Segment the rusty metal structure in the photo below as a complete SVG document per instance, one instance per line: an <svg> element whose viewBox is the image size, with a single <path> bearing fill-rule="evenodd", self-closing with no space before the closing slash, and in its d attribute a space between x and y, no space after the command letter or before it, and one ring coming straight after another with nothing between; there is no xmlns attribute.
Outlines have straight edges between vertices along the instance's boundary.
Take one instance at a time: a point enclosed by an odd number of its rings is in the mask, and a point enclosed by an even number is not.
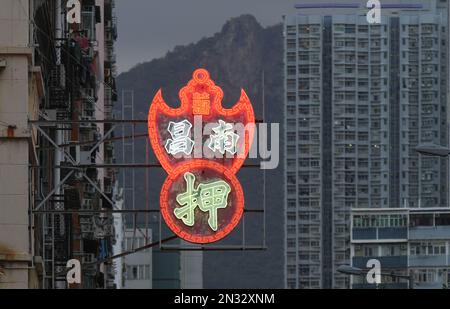
<svg viewBox="0 0 450 309"><path fill-rule="evenodd" d="M112 137L114 128L108 123L90 123L97 119L113 119L113 106L117 99L115 87L115 65L114 42L117 37L117 27L114 11L115 3L111 0L98 1L90 0L80 1L80 11L81 23L68 24L65 17L71 8L66 1L30 1L30 8L35 10L30 18L32 26L37 60L44 72L45 95L39 108L39 118L29 121L29 130L35 133L36 156L30 165L30 175L35 175L37 187L29 191L37 193L30 197L33 204L30 210L33 215L35 231L34 243L36 254L41 256L43 271L41 288L114 288L113 280L115 275L111 263L94 264L97 260L109 256L115 242L112 215L106 212L93 214L86 211L114 209L113 186L116 181L117 169L110 167L99 170L94 164L112 163L114 159L113 142L104 140ZM80 284L68 286L66 278L66 264L69 259L78 259L83 265L82 280ZM80 165L93 165L80 169ZM63 211L73 211L70 215Z"/></svg>
<svg viewBox="0 0 450 309"><path fill-rule="evenodd" d="M145 208L139 207L135 203L136 170L145 169L147 190L151 171L162 166L148 161L148 140L146 134L138 134L137 126L147 126L147 119L134 119L134 102L122 96L122 118L118 117L118 96L115 83L116 63L114 44L117 37L117 23L114 0L79 0L81 23L68 24L66 16L69 11L66 0L30 0L9 2L12 10L21 12L19 18L24 24L20 47L10 47L16 42L6 42L7 48L0 47L0 77L23 68L29 79L16 93L23 94L20 118L15 119L15 113L5 113L0 108L0 176L14 175L21 180L21 185L2 185L0 192L0 288L84 289L89 288L101 289L118 288L115 278L125 276L125 268L120 266L124 257L151 248L161 252L203 251L212 250L265 250L265 200L261 209L246 209L245 216L257 214L262 215L263 241L255 245L246 242L245 218L241 224L242 242L231 245L192 246L179 241L177 237L163 232L164 228L157 205L150 205L147 191ZM82 267L81 283L67 284L67 262L72 259L80 260ZM134 158L136 139L146 138L146 162L140 163ZM133 230L133 245L128 249L123 242L123 230L118 229L116 219L122 220L127 228ZM119 150L114 147L117 141L122 147L122 162L117 162L115 155ZM131 183L123 177L125 169L132 172ZM137 236L145 238L145 243L135 244ZM248 164L244 168L259 168L259 164ZM20 241L7 234L20 235ZM124 198L128 189L131 197ZM0 91L5 84L0 80ZM155 235L147 235L151 229ZM132 158L123 158L130 153Z"/></svg>

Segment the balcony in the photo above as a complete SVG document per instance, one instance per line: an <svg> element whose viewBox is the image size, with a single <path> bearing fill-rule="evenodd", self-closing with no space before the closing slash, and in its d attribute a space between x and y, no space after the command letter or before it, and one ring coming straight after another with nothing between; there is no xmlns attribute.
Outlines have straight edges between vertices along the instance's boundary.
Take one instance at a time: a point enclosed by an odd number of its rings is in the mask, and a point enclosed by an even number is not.
<svg viewBox="0 0 450 309"><path fill-rule="evenodd" d="M394 240L392 239L399 240L406 240L408 236L408 232L406 227L400 227L396 228L354 228L352 232L352 236L353 240Z"/></svg>
<svg viewBox="0 0 450 309"><path fill-rule="evenodd" d="M422 226L420 227L410 227L409 232L409 238L412 240L438 240L440 239L445 240L450 238L450 226L433 226L425 227L427 226Z"/></svg>
<svg viewBox="0 0 450 309"><path fill-rule="evenodd" d="M407 237L407 228L405 227L403 228L379 228L378 231L378 239L406 239Z"/></svg>
<svg viewBox="0 0 450 309"><path fill-rule="evenodd" d="M385 268L406 268L408 264L408 256L404 255L406 256L382 256L360 257L353 257L352 260L352 266L355 267L359 268L364 269L367 267L367 261L371 259L376 259L380 261L382 269Z"/></svg>
<svg viewBox="0 0 450 309"><path fill-rule="evenodd" d="M410 257L409 255L409 266L412 267L446 267L449 265L450 261L450 256L448 255L421 255L415 256L411 255Z"/></svg>
<svg viewBox="0 0 450 309"><path fill-rule="evenodd" d="M436 290L439 289L443 289L443 282L433 282L429 283L416 283L415 289L432 289Z"/></svg>
<svg viewBox="0 0 450 309"><path fill-rule="evenodd" d="M359 228L357 229L353 229L352 233L353 235L353 240L376 240L377 238L377 229L375 228Z"/></svg>
<svg viewBox="0 0 450 309"><path fill-rule="evenodd" d="M408 289L408 283L404 282L406 283L383 283L378 286L374 284L354 284L352 285L352 289L398 289Z"/></svg>

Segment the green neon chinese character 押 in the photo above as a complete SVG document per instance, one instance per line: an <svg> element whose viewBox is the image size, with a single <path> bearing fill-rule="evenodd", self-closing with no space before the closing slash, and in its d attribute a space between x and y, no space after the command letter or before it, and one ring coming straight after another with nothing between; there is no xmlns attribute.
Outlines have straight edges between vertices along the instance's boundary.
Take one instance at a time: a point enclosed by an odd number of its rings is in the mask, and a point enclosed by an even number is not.
<svg viewBox="0 0 450 309"><path fill-rule="evenodd" d="M186 181L187 188L186 192L178 195L176 198L178 204L185 207L176 208L174 211L176 218L181 219L186 226L193 226L195 223L195 210L198 206L202 212L209 212L209 216L208 223L213 231L217 231L218 227L218 217L217 210L222 209L227 207L227 202L228 196L231 191L229 184L222 180L206 184L199 184L197 188L194 188L196 177L191 173L185 173L184 177Z"/></svg>

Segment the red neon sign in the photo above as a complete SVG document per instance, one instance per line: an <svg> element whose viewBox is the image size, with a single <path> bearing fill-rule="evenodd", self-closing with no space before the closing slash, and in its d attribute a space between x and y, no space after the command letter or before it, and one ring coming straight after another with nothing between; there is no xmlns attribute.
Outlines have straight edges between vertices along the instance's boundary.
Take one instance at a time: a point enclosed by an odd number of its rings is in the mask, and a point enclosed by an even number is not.
<svg viewBox="0 0 450 309"><path fill-rule="evenodd" d="M151 105L148 117L149 138L156 157L169 175L162 187L160 198L161 213L169 228L182 239L195 243L209 243L217 241L228 235L240 223L244 210L244 194L241 186L235 175L239 171L248 155L254 134L254 113L250 100L243 89L240 99L231 109L222 108L223 91L211 80L208 71L200 68L194 72L192 80L179 93L181 107L173 109L164 102L161 89L157 92ZM194 132L198 118L201 118L202 130L204 122L212 127L210 134L196 138ZM204 148L214 153L214 157L204 158L200 152ZM245 130L237 131L233 125L238 123L245 126Z"/></svg>

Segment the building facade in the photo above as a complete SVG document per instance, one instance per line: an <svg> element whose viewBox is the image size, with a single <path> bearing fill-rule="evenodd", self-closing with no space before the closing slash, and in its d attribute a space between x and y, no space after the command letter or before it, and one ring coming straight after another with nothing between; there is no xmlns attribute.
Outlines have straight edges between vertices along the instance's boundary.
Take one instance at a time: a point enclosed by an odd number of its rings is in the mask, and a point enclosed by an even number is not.
<svg viewBox="0 0 450 309"><path fill-rule="evenodd" d="M0 193L0 287L13 288L114 288L112 264L100 262L110 255L115 240L111 215L103 211L112 209L112 188L116 180L116 171L110 168L98 169L95 164L114 161L112 142L100 142L104 132L109 131L108 124L101 122L112 118L112 106L115 100L114 41L117 35L113 0L79 0L80 23L68 24L65 17L69 11L64 0L1 0L0 27L0 172L2 180ZM69 259L78 259L82 265L82 277L81 284L68 285L66 278L66 266ZM100 215L95 211L101 211L106 214Z"/></svg>
<svg viewBox="0 0 450 309"><path fill-rule="evenodd" d="M124 271L123 289L152 289L152 249L149 248L124 257L123 261L125 273ZM124 243L126 251L131 251L138 248L143 247L148 244L152 243L152 229L141 229L137 231L134 229L126 229L125 234Z"/></svg>
<svg viewBox="0 0 450 309"><path fill-rule="evenodd" d="M354 210L352 215L351 252L351 265L358 268L367 269L367 262L371 259L376 259L380 261L382 272L414 277L413 288L426 289L448 289L450 285L450 210L446 208L398 208L390 209ZM381 284L368 284L364 277L353 276L351 288L382 288L386 289L409 288L410 280L394 280L383 275Z"/></svg>
<svg viewBox="0 0 450 309"><path fill-rule="evenodd" d="M336 271L339 266L351 264L351 209L403 208L407 209L448 207L448 164L446 159L421 156L414 149L421 144L448 145L448 1L402 1L381 6L381 24L369 24L366 17L365 2L351 3L338 7L319 5L314 8L322 10L320 14L304 14L315 5L300 5L301 14L285 17L285 61L286 151L285 168L286 198L286 288L347 288L351 282L349 277Z"/></svg>
<svg viewBox="0 0 450 309"><path fill-rule="evenodd" d="M38 258L33 243L40 239L28 228L35 223L29 221L29 195L34 196L33 188L37 181L37 173L29 171L28 166L30 162L34 162L37 155L33 150L36 146L36 132L31 131L28 126L28 119L37 119L41 100L45 93L44 75L49 73L36 60L34 56L35 51L31 46L32 35L29 21L33 13L33 9L29 1L2 0L0 14L0 168L0 177L2 185L0 187L0 288L39 288L42 282L43 270L42 258Z"/></svg>

